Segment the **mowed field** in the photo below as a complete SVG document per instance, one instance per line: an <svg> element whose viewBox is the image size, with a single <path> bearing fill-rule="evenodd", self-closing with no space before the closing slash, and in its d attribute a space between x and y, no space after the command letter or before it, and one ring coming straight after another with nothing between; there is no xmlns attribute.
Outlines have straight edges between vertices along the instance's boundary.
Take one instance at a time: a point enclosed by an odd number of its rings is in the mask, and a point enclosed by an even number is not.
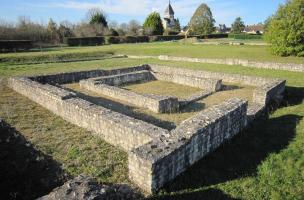
<svg viewBox="0 0 304 200"><path fill-rule="evenodd" d="M99 182L108 183L124 183L131 184L128 179L127 154L115 147L94 136L89 132L67 122L35 103L8 88L6 84L6 79L11 76L33 75L94 69L107 69L132 66L148 63L153 63L199 70L216 71L254 76L273 77L287 80L287 85L285 97L281 106L270 114L269 119L259 119L248 129L197 163L153 196L147 198L158 199L304 199L304 106L303 102L304 94L304 73L248 68L238 66L177 62L160 61L155 59L147 59L107 58L115 54L148 55L168 55L213 58L239 58L262 61L289 63L304 63L303 58L290 57L284 58L271 55L266 46L226 46L181 44L172 42L164 43L138 44L126 44L97 47L82 47L45 49L41 52L0 54L0 117L13 126L33 147L44 155L49 157L60 166L69 177L73 177L85 173L95 177ZM54 168L53 172L47 178L54 178L58 169Z"/></svg>
<svg viewBox="0 0 304 200"><path fill-rule="evenodd" d="M279 62L286 63L304 63L304 58L294 57L280 57L270 54L268 47L262 46L249 46L245 45L241 46L217 45L205 45L185 44L182 42L156 42L154 43L124 44L99 46L97 47L61 47L49 49L36 49L35 52L12 54L0 54L0 60L3 62L12 62L14 63L55 61L75 59L86 60L92 58L100 58L107 55L116 54L143 55L165 55L180 56L204 58L235 58L259 61Z"/></svg>

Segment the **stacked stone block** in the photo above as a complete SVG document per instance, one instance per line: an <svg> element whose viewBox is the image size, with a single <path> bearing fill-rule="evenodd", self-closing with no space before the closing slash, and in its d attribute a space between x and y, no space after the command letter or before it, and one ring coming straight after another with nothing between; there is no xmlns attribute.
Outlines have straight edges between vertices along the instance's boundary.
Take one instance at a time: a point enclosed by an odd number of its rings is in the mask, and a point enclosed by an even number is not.
<svg viewBox="0 0 304 200"><path fill-rule="evenodd" d="M304 64L297 64L283 63L263 62L259 62L241 59L228 59L230 58L224 59L199 58L179 57L160 55L162 56L157 56L152 58L157 58L161 60L180 61L186 62L207 63L217 64L232 65L240 65L246 67L260 68L267 69L284 70L289 71L300 72L304 72ZM127 57L134 58L138 58L140 57L129 56Z"/></svg>
<svg viewBox="0 0 304 200"><path fill-rule="evenodd" d="M95 78L90 79L88 80L92 81L97 84L105 84L113 86L118 86L126 84L134 83L139 82L146 82L150 81L155 80L154 76L147 70L141 70L143 71L138 71L129 73L121 74L116 75L106 76Z"/></svg>
<svg viewBox="0 0 304 200"><path fill-rule="evenodd" d="M80 82L80 87L85 88L87 90L92 91L98 94L105 95L112 98L120 100L124 102L129 103L136 106L146 108L154 112L159 113L170 113L177 112L179 109L179 104L178 99L174 97L157 95L149 94L140 94L130 91L119 88L114 86L110 86L105 84L100 84L95 82L91 80L84 80Z"/></svg>
<svg viewBox="0 0 304 200"><path fill-rule="evenodd" d="M180 74L172 73L166 73L158 72L154 72L153 74L156 78L156 79L164 81L171 82L179 84L186 85L191 87L195 87L203 89L207 91L218 91L221 89L221 85L222 81L223 80L217 79L204 78L193 75L189 76Z"/></svg>
<svg viewBox="0 0 304 200"><path fill-rule="evenodd" d="M108 96L136 106L146 108L154 112L159 113L171 113L179 111L179 105L178 98L174 97L158 95L150 94L140 94L130 91L115 87L116 86L138 82L143 82L148 81L155 80L154 76L149 71L145 70L143 71L133 72L124 74L100 77L83 80L80 81L80 85L81 87L99 94Z"/></svg>
<svg viewBox="0 0 304 200"><path fill-rule="evenodd" d="M171 133L170 137L162 140L155 140L133 150L129 156L129 174L131 180L146 190L152 192L158 189L184 171L190 166L221 145L222 143L231 138L238 133L242 131L246 124L246 120L247 102L239 99L230 99L228 101L216 106L210 108L185 121Z"/></svg>
<svg viewBox="0 0 304 200"><path fill-rule="evenodd" d="M119 146L125 150L128 151L134 148L152 140L153 138L168 134L168 131L143 121L135 119L130 117L110 110L100 106L98 106L87 101L74 96L74 94L54 86L47 85L43 85L25 78L9 78L9 84L11 88L50 110L54 113L60 116L66 120L74 124L87 129L99 136L111 144ZM58 90L58 93L54 93L53 90Z"/></svg>

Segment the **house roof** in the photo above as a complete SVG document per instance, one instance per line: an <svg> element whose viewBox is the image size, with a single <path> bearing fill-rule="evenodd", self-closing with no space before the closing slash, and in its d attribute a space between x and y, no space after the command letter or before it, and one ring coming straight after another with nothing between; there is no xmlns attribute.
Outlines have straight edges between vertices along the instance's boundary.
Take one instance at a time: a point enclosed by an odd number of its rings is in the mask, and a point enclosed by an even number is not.
<svg viewBox="0 0 304 200"><path fill-rule="evenodd" d="M169 4L165 11L165 15L174 15L174 12L170 2L169 0Z"/></svg>
<svg viewBox="0 0 304 200"><path fill-rule="evenodd" d="M247 32L254 31L260 31L260 32L264 30L264 26L262 24L258 24L256 25L252 25L245 27L245 31Z"/></svg>

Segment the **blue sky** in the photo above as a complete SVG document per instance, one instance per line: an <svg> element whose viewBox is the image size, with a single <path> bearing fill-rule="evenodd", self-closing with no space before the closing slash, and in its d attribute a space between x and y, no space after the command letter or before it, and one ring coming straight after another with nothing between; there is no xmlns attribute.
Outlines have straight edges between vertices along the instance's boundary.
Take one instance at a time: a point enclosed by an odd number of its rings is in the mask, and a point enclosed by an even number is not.
<svg viewBox="0 0 304 200"><path fill-rule="evenodd" d="M44 23L47 23L48 19L51 18L58 22L65 20L67 20L75 23L85 19L85 14L88 9L94 7L100 7L105 11L110 21L116 21L120 23L135 19L141 22L143 22L146 16L153 11L158 11L163 15L164 10L168 4L168 0L1 0L0 15L0 19L15 23L19 16L25 16L30 17L31 20ZM224 23L229 26L233 22L236 17L241 16L246 24L253 24L264 21L269 16L275 12L279 5L285 2L285 0L171 0L171 3L175 12L176 17L180 19L182 26L187 24L196 8L202 3L207 3L211 9L217 25Z"/></svg>

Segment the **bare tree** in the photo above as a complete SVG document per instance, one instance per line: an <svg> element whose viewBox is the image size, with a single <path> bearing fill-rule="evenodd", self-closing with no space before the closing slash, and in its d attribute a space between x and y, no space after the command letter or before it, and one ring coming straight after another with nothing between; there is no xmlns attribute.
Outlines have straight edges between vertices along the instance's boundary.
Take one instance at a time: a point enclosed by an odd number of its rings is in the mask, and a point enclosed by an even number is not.
<svg viewBox="0 0 304 200"><path fill-rule="evenodd" d="M139 29L140 31L141 26L139 22L135 20L131 20L128 24L128 34L131 35L138 35L139 33Z"/></svg>
<svg viewBox="0 0 304 200"><path fill-rule="evenodd" d="M109 29L112 29L110 28L114 29L118 29L119 27L118 23L115 21L111 21L108 26Z"/></svg>

